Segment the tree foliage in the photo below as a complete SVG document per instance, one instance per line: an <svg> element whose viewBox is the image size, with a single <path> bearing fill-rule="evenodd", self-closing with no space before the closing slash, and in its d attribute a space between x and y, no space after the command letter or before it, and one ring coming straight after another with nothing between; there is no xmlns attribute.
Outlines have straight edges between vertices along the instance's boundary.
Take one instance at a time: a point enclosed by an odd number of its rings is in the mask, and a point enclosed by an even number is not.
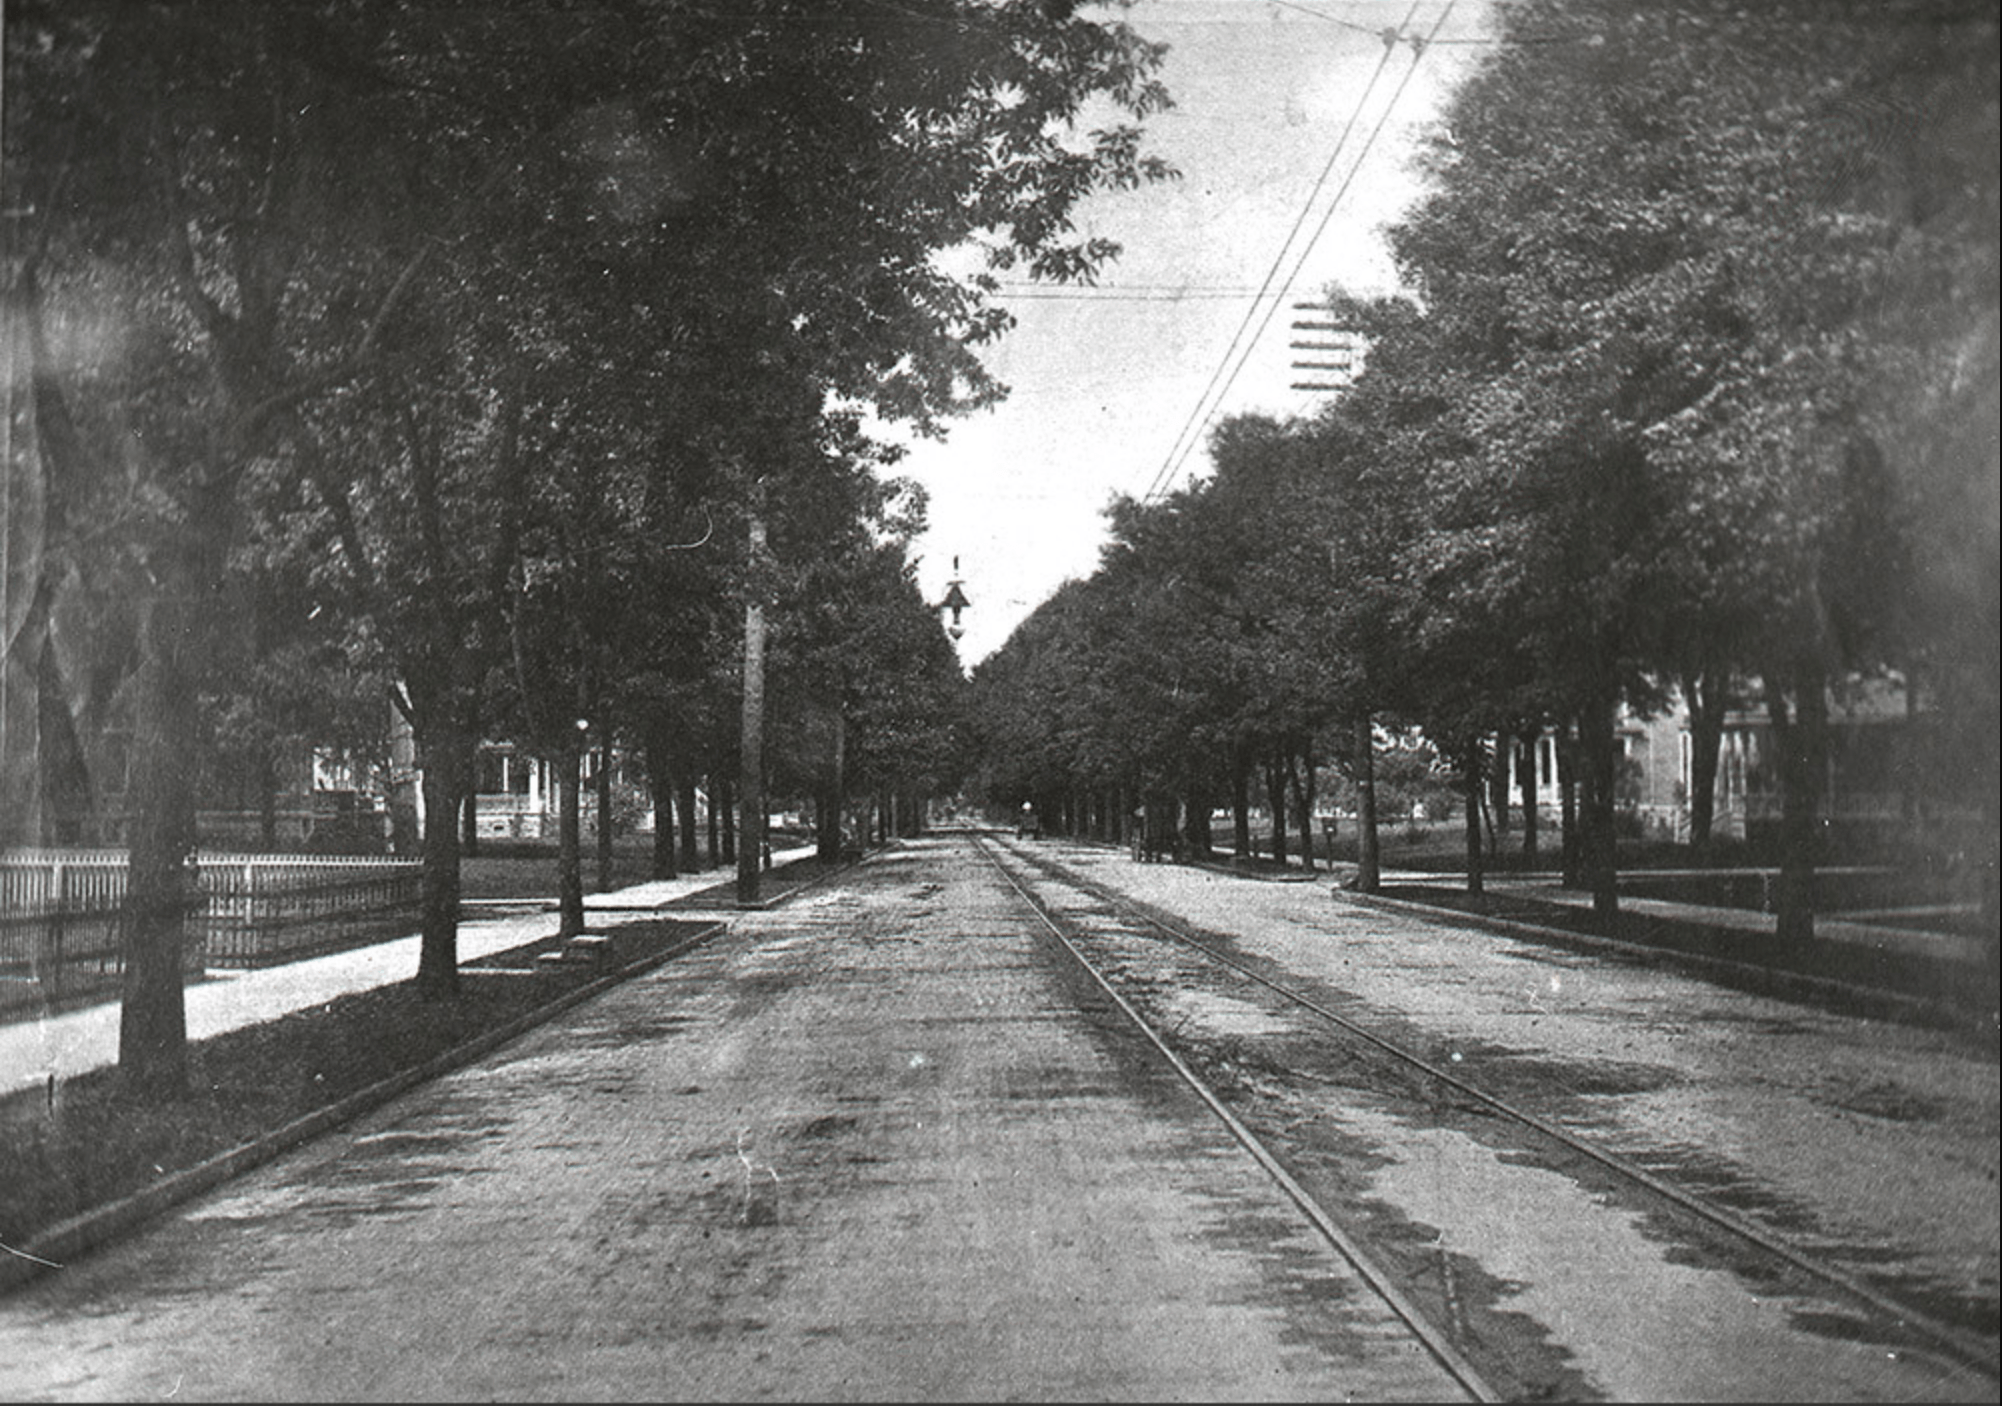
<svg viewBox="0 0 2002 1406"><path fill-rule="evenodd" d="M7 7L8 207L27 213L9 283L64 325L49 378L92 399L63 475L110 485L102 511L143 590L130 669L143 744L134 825L135 939L128 963L128 1072L167 1089L181 1078L178 925L185 857L197 843L192 804L201 686L216 637L198 603L227 585L236 561L307 582L301 604L334 617L356 664L383 672L418 738L427 792L424 988L445 995L454 987L458 802L487 709L533 730L549 680L582 680L594 698L679 705L707 665L621 657L656 572L688 582L688 601L766 586L727 529L753 498L815 501L815 475L864 475L885 456L854 432L860 408L928 430L1001 394L979 355L1007 326L995 271L1086 277L1118 251L1071 228L1071 210L1086 193L1163 177L1132 125L1167 102L1152 74L1161 54L1120 23L1029 0L855 6L804 0L471 9L424 0L323 0L302 4L29 4ZM704 561L664 564L699 520L713 548ZM985 250L984 268L956 275L936 256L963 244ZM1129 120L1079 139L1086 104L1105 104ZM708 629L639 634L707 656ZM511 701L488 696L511 656L527 654Z"/></svg>
<svg viewBox="0 0 2002 1406"><path fill-rule="evenodd" d="M1941 0L1865 3L1528 0L1499 9L1493 53L1449 100L1425 160L1426 193L1388 232L1406 289L1391 301L1330 300L1369 347L1359 379L1311 422L1223 425L1213 438L1214 478L1156 507L1114 510L1114 546L1099 574L1070 592L1118 591L1122 652L1072 666L1104 693L1100 714L1126 720L1082 766L1116 760L1166 735L1215 752L1250 730L1314 716L1389 714L1419 725L1475 786L1494 739L1554 727L1584 792L1594 895L1612 909L1616 709L1650 712L1677 686L1715 727L1730 692L1756 684L1771 716L1789 798L1781 935L1808 933L1827 694L1845 676L1897 674L1939 755L1962 762L1908 781L1942 805L1983 809L1993 873L1997 601L1997 21L1992 9ZM1162 673L1207 681L1179 717L1162 707ZM1003 650L991 686L1029 662ZM1011 757L1038 755L1010 732Z"/></svg>

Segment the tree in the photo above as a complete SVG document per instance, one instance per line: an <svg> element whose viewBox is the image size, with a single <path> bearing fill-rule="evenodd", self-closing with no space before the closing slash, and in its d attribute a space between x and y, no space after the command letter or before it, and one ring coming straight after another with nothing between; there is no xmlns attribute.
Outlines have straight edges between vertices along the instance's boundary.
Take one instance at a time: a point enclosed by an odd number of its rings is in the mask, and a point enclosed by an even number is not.
<svg viewBox="0 0 2002 1406"><path fill-rule="evenodd" d="M880 12L801 2L736 9L620 4L551 13L370 0L270 8L217 1L195 6L13 6L8 24L33 42L9 44L10 155L33 153L16 207L37 210L35 266L75 288L108 267L128 290L153 380L120 409L147 422L144 475L158 533L139 553L162 589L141 618L145 725L127 1014L133 1076L169 1088L180 1080L178 916L193 833L186 760L195 756L197 602L219 577L247 507L274 544L290 538L365 657L391 667L426 764L426 898L419 986L443 996L456 984L457 815L522 529L528 456L561 445L532 376L552 364L586 365L559 300L583 278L604 277L635 311L614 332L636 328L682 433L716 469L761 448L728 440L746 405L705 400L705 384L851 400L921 425L997 394L974 350L1006 325L991 276L955 281L932 261L937 250L984 238L993 262L1052 278L1087 274L1115 250L1068 233L1068 211L1088 189L1164 175L1123 126L1068 148L1065 128L1095 96L1143 116L1166 102L1149 75L1160 54L1124 29L1039 4L939 3ZM601 376L631 374L599 357Z"/></svg>
<svg viewBox="0 0 2002 1406"><path fill-rule="evenodd" d="M337 368L367 363L407 283L347 280L346 246L323 242L331 224L368 239L398 212L394 143L380 120L394 101L341 67L339 53L322 48L318 15L217 3L206 7L15 7L9 11L9 166L20 174L16 207L36 212L26 233L29 276L75 300L76 316L114 317L125 330L117 378L99 382L118 399L86 418L121 430L139 513L113 528L131 544L153 589L140 595L130 899L120 1067L137 1086L172 1092L183 1080L185 1035L180 986L181 919L187 904L199 738L198 684L213 637L200 604L223 582L233 539L241 532L240 489L284 452L300 398ZM343 299L332 306L298 296L309 273ZM319 331L316 362L297 341L307 326ZM92 302L115 288L118 304Z"/></svg>
<svg viewBox="0 0 2002 1406"><path fill-rule="evenodd" d="M1814 780L1821 770L1823 696L1841 670L1885 666L1911 653L1906 528L1926 496L1898 465L1937 461L1887 448L1949 441L1917 430L1910 407L1923 404L1953 426L1982 406L1945 367L1993 359L1993 180L1975 166L1993 148L1992 51L1993 20L1943 6L1770 6L1752 13L1699 1L1647 9L1555 0L1509 8L1496 57L1454 99L1433 170L1436 193L1397 230L1398 253L1424 302L1439 371L1459 379L1444 403L1470 432L1460 462L1492 507L1468 515L1462 543L1488 555L1484 576L1526 584L1556 609L1529 610L1537 657L1571 661L1553 680L1581 718L1590 808L1604 821L1609 756L1603 719L1616 698L1643 707L1654 675L1762 678L1791 779L1781 935L1811 933ZM1943 128L1961 138L1942 155L1916 134ZM1709 650L1698 656L1687 645L1692 619ZM1936 299L1950 286L1963 300L1951 314Z"/></svg>

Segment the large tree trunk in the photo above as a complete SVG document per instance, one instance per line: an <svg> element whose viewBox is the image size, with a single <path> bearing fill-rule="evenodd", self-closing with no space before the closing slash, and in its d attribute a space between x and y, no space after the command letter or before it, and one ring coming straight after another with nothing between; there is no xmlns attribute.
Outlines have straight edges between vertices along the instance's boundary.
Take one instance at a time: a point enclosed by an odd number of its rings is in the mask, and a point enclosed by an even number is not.
<svg viewBox="0 0 2002 1406"><path fill-rule="evenodd" d="M123 992L118 1069L130 1088L151 1097L178 1097L185 1091L187 1070L184 968L187 917L200 896L195 861L198 840L195 809L199 721L196 692L189 667L185 608L176 601L156 602L144 621L144 658L139 684L128 884L125 911Z"/></svg>
<svg viewBox="0 0 2002 1406"><path fill-rule="evenodd" d="M1616 701L1607 695L1596 698L1579 720L1585 774L1583 778L1584 809L1581 857L1586 885L1592 894L1594 913L1605 919L1617 914L1616 789L1619 757L1616 732Z"/></svg>
<svg viewBox="0 0 2002 1406"><path fill-rule="evenodd" d="M1273 861L1283 868L1288 860L1288 844L1286 810L1286 767L1276 751L1268 757L1265 766L1266 796L1272 831L1271 848Z"/></svg>
<svg viewBox="0 0 2002 1406"><path fill-rule="evenodd" d="M421 996L427 1000L451 998L459 992L456 938L461 889L458 813L472 747L470 735L443 722L425 728L418 742L425 810L422 839L421 921L420 957L416 985Z"/></svg>
<svg viewBox="0 0 2002 1406"><path fill-rule="evenodd" d="M1355 775L1358 799L1358 869L1355 886L1358 892L1372 894L1379 891L1381 884L1381 855L1374 768L1375 741L1373 719L1365 715L1357 724L1355 747Z"/></svg>
<svg viewBox="0 0 2002 1406"><path fill-rule="evenodd" d="M1713 839L1717 780L1724 719L1730 699L1726 678L1720 671L1708 670L1687 675L1680 681L1688 714L1690 745L1689 845L1699 856L1707 852Z"/></svg>
<svg viewBox="0 0 2002 1406"><path fill-rule="evenodd" d="M612 889L614 857L612 747L608 735L598 748L598 768L596 780L596 892L605 893Z"/></svg>
<svg viewBox="0 0 2002 1406"><path fill-rule="evenodd" d="M1786 673L1784 685L1770 683L1768 703L1777 750L1782 794L1779 873L1775 891L1776 937L1781 943L1809 943L1815 937L1815 875L1822 858L1821 810L1825 786L1827 715L1825 673L1816 661L1802 660Z"/></svg>
<svg viewBox="0 0 2002 1406"><path fill-rule="evenodd" d="M727 783L719 779L713 773L708 776L707 843L707 867L717 868L725 861L726 855L722 831L729 804L729 791Z"/></svg>
<svg viewBox="0 0 2002 1406"><path fill-rule="evenodd" d="M480 778L478 760L478 744L484 730L480 718L475 713L470 728L472 751L465 780L462 804L463 818L461 837L461 860L477 856L479 849L478 818L478 797Z"/></svg>
<svg viewBox="0 0 2002 1406"><path fill-rule="evenodd" d="M1291 778L1297 829L1301 839L1302 865L1304 872L1316 873L1314 849L1315 839L1313 824L1314 787L1313 782L1314 762L1310 748L1303 747L1297 758L1289 757L1288 769ZM1293 766L1297 759L1298 767Z"/></svg>
<svg viewBox="0 0 2002 1406"><path fill-rule="evenodd" d="M1537 868L1539 855L1538 756L1538 731L1533 728L1525 728L1518 738L1516 749L1516 765L1523 818L1523 862L1526 872Z"/></svg>
<svg viewBox="0 0 2002 1406"><path fill-rule="evenodd" d="M1484 747L1479 737L1469 737L1463 745L1463 797L1466 811L1465 826L1466 889L1469 894L1478 895L1484 892L1484 849L1481 818L1485 792L1483 760Z"/></svg>
<svg viewBox="0 0 2002 1406"><path fill-rule="evenodd" d="M1233 846L1235 858L1241 863L1249 859L1251 851L1249 808L1250 783L1249 779L1250 767L1249 750L1242 742L1233 744L1231 755L1231 789L1233 820Z"/></svg>
<svg viewBox="0 0 2002 1406"><path fill-rule="evenodd" d="M732 781L724 780L717 783L718 795L717 810L720 821L719 838L720 842L719 861L720 866L733 866L737 861L738 851L737 812L737 786Z"/></svg>
<svg viewBox="0 0 2002 1406"><path fill-rule="evenodd" d="M846 730L844 714L837 708L833 718L830 742L829 771L821 789L817 810L816 853L820 860L831 862L840 859L843 837L843 806L846 790L845 764L846 758Z"/></svg>
<svg viewBox="0 0 2002 1406"><path fill-rule="evenodd" d="M279 779L274 743L257 743L253 764L256 770L258 798L259 843L266 854L275 851L278 846L277 806L279 789Z"/></svg>
<svg viewBox="0 0 2002 1406"><path fill-rule="evenodd" d="M567 938L583 932L585 927L581 867L581 779L582 749L580 741L565 746L558 762L559 780L559 840L558 865L559 937Z"/></svg>
<svg viewBox="0 0 2002 1406"><path fill-rule="evenodd" d="M651 855L651 876L656 879L674 879L678 876L675 815L676 789L668 742L661 729L655 728L648 732L645 748L648 782L654 816L654 831Z"/></svg>
<svg viewBox="0 0 2002 1406"><path fill-rule="evenodd" d="M698 838L696 783L691 769L681 772L674 787L673 803L679 814L680 828L680 856L683 869L692 873L702 867L699 855Z"/></svg>
<svg viewBox="0 0 2002 1406"><path fill-rule="evenodd" d="M1185 795L1181 829L1186 852L1191 860L1208 860L1213 854L1210 827L1211 814L1213 809L1206 785L1196 781L1188 787Z"/></svg>
<svg viewBox="0 0 2002 1406"><path fill-rule="evenodd" d="M1559 800L1560 844L1560 883L1563 888L1576 889L1584 887L1583 846L1579 832L1580 820L1578 802L1578 757L1573 725L1566 721L1557 728L1554 742Z"/></svg>

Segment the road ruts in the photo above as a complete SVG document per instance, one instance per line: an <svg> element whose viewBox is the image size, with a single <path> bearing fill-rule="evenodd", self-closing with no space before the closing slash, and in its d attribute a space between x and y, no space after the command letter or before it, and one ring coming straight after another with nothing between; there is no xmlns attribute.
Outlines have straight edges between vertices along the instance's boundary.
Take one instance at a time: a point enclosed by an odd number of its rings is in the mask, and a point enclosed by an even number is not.
<svg viewBox="0 0 2002 1406"><path fill-rule="evenodd" d="M1018 899L956 839L890 851L774 912L738 915L729 935L185 1209L0 1303L0 1393L11 1399L1184 1399L1451 1400L1464 1394L1231 1136L1034 926Z"/></svg>
<svg viewBox="0 0 2002 1406"><path fill-rule="evenodd" d="M1795 1159L1795 1185L1760 1186L1728 1166L1727 1149L1766 1159L1850 1111L1826 1097L1845 1064L1884 1107L1931 1121L1934 1145L1964 1150L1959 1182L1981 1183L1982 1129L1992 1138L1994 1070L1965 1062L1929 1071L1963 1108L1908 1085L1913 1039L1831 1019L1775 1039L1781 1017L1754 998L1692 982L1567 965L1572 1004L1522 1003L1520 980L1481 948L1508 944L1483 937L1401 961L1367 914L1347 915L1308 885L1277 886L1109 859L1104 850L1002 839L984 845L1106 982L1303 1186L1487 1379L1511 1398L1993 1400L1993 1319L1981 1330L1980 1280L1965 1301L1942 1299L1946 1317L1915 1307L1928 1282L1878 1271L1927 1263L1928 1245L1856 1232L1882 1170L1917 1164L1912 1139L1854 1134L1869 1161ZM1639 1005L1684 1033L1694 1022L1758 1022L1758 1037L1701 1048L1684 1038L1687 1071L1495 1043L1482 1005L1516 1006L1511 1033L1549 1039L1553 1051L1591 1049L1591 1033ZM1690 1120L1658 1116L1693 1099L1710 1105L1717 1141L1674 1158L1658 1139L1690 1137ZM1904 1194L1949 1204L1958 1184L1909 1180ZM1986 1216L1972 1206L1960 1223L1976 1234L1993 1220L1991 1172ZM1667 1100L1607 1099L1624 1089L1674 1091ZM1409 918L1388 941L1421 946ZM1207 913L1208 928L1192 929L1177 908ZM1848 1199L1807 1197L1815 1179ZM1413 1006L1438 1008L1426 1021L1404 1015Z"/></svg>

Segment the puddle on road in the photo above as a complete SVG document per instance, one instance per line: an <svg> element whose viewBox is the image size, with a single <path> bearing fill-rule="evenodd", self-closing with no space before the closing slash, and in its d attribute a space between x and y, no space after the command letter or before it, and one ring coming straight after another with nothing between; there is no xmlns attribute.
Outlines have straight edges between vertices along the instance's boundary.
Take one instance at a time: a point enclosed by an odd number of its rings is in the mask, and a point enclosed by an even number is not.
<svg viewBox="0 0 2002 1406"><path fill-rule="evenodd" d="M1371 1194L1437 1234L1441 1254L1464 1256L1513 1290L1500 1307L1538 1320L1572 1354L1575 1367L1613 1399L1782 1400L1803 1398L1869 1400L1982 1399L1981 1384L1954 1376L1954 1369L1825 1329L1856 1326L1845 1305L1802 1296L1762 1296L1728 1270L1687 1264L1677 1250L1649 1234L1645 1213L1608 1204L1564 1174L1506 1158L1453 1128L1419 1127L1379 1110L1351 1105L1339 1116L1346 1132L1361 1138L1386 1158L1370 1175Z"/></svg>

